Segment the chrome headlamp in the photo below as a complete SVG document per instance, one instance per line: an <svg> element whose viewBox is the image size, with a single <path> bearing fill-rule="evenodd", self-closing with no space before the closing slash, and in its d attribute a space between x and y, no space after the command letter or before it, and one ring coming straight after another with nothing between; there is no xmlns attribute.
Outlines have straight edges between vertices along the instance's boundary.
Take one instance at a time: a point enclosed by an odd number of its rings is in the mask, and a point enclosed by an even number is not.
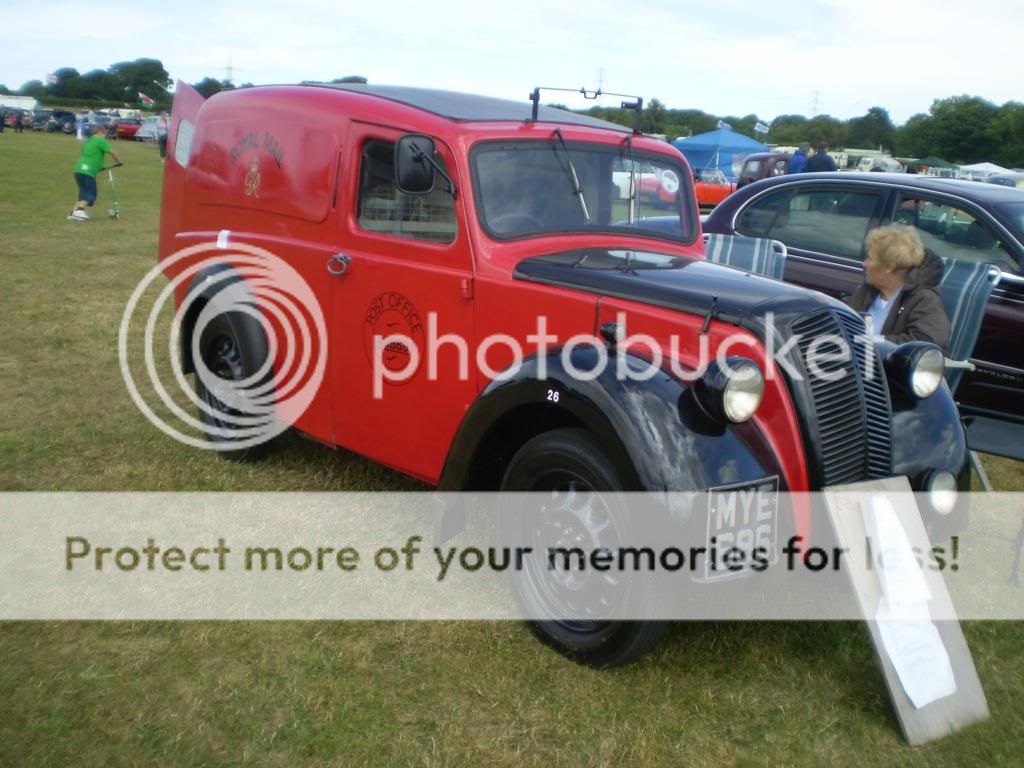
<svg viewBox="0 0 1024 768"><path fill-rule="evenodd" d="M940 387L944 374L944 357L941 351L936 345L926 342L907 342L896 347L885 359L886 372L890 379L908 394L921 399L931 396Z"/></svg>
<svg viewBox="0 0 1024 768"><path fill-rule="evenodd" d="M721 361L712 362L702 378L695 383L695 393L701 406L711 417L720 422L740 423L749 420L760 406L764 392L764 378L760 367L752 360L740 357L728 357Z"/></svg>

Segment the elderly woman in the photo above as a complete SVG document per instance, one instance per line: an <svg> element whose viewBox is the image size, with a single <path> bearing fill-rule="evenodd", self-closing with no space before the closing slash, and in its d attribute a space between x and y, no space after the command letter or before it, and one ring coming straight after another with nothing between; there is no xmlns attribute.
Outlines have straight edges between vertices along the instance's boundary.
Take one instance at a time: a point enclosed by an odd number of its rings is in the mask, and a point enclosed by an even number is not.
<svg viewBox="0 0 1024 768"><path fill-rule="evenodd" d="M950 337L950 326L937 288L944 269L941 259L925 250L915 229L900 225L893 225L871 230L866 239L865 282L845 302L864 316L873 335L895 343L917 340L935 343L945 351Z"/></svg>

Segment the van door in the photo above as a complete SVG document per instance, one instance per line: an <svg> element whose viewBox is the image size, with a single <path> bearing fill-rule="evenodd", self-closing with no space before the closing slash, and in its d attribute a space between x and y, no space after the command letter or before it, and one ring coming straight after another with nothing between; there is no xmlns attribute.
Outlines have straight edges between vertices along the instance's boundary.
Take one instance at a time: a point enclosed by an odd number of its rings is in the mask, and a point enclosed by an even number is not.
<svg viewBox="0 0 1024 768"><path fill-rule="evenodd" d="M394 179L394 144L404 131L363 123L353 123L349 141L348 174L337 256L324 265L333 279L330 339L335 398L334 419L337 444L432 483L439 479L451 441L476 391L468 354L474 349L473 280L472 258L463 205L455 199L439 174L433 192L415 197L398 192ZM438 161L460 189L465 191L451 149L437 140ZM432 366L428 342L433 327L435 337L459 338L467 353L462 355L459 342L446 343Z"/></svg>
<svg viewBox="0 0 1024 768"><path fill-rule="evenodd" d="M341 169L339 145L344 146L347 122L284 118L266 107L230 108L232 98L246 104L243 91L205 105L202 96L185 84L179 84L169 140L169 154L164 172L160 254L170 278L185 268L209 269L231 264L245 280L259 284L272 275L272 289L266 291L262 315L273 355L278 417L318 440L332 442L333 428L330 363L318 331L316 307L327 323L332 285L322 265L337 250L334 246L337 214L335 187ZM187 246L205 246L185 261L169 258ZM192 279L180 284L176 298L181 305ZM324 376L314 390L314 372ZM280 262L291 268L281 272ZM244 248L261 248L256 254Z"/></svg>

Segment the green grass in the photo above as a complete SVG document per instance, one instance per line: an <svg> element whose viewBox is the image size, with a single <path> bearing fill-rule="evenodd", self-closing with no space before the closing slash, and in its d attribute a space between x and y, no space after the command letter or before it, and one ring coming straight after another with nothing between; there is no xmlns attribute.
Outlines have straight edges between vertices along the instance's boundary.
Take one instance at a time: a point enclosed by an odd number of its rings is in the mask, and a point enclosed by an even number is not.
<svg viewBox="0 0 1024 768"><path fill-rule="evenodd" d="M656 653L629 668L601 672L577 667L541 646L520 623L164 622L41 622L0 624L0 765L298 765L822 765L1017 765L1024 747L1024 623L970 623L965 628L993 714L992 720L924 748L910 749L902 742L863 626L846 623L679 624ZM116 357L117 330L124 304L138 280L154 264L161 166L155 148L129 144L115 147L127 164L117 176L124 218L79 224L64 219L76 195L71 173L79 145L67 136L4 133L0 138L0 449L0 490L419 490L420 484L349 454L292 437L265 463L238 467L177 443L155 430L134 407L122 383ZM993 481L1003 489L1024 490L1024 473L1015 462L986 459ZM99 209L108 208L111 190L103 181Z"/></svg>

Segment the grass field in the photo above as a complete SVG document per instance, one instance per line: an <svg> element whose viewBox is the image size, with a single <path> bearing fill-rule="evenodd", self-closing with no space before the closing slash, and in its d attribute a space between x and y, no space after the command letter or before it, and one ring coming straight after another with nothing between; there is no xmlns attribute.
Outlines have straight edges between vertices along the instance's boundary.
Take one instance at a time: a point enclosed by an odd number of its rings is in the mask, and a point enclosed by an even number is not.
<svg viewBox="0 0 1024 768"><path fill-rule="evenodd" d="M910 749L901 740L864 627L846 623L679 624L657 652L625 670L596 671L575 666L540 645L518 623L72 622L0 624L0 765L535 765L862 765L1019 765L1024 747L1024 624L971 622L964 627L992 710L992 720L924 748ZM161 167L155 148L124 143L115 148L126 162L118 178L123 218L78 224L64 219L76 196L71 171L80 146L68 136L3 133L0 142L0 490L420 490L420 484L353 456L291 437L266 463L238 466L176 443L152 427L134 407L121 380L115 347L121 312L135 284L154 264ZM1016 462L985 459L993 481L1004 490L1024 490L1024 473ZM106 211L111 191L104 181L98 208Z"/></svg>

